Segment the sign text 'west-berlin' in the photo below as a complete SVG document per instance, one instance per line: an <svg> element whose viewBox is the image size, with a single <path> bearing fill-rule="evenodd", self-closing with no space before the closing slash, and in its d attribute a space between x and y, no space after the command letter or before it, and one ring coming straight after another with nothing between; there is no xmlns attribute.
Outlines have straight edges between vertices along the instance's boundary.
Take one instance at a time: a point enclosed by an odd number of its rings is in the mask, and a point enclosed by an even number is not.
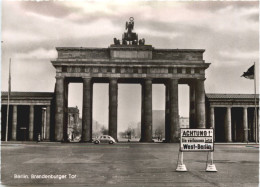
<svg viewBox="0 0 260 187"><path fill-rule="evenodd" d="M214 134L213 129L181 129L180 140L180 151L214 151Z"/></svg>

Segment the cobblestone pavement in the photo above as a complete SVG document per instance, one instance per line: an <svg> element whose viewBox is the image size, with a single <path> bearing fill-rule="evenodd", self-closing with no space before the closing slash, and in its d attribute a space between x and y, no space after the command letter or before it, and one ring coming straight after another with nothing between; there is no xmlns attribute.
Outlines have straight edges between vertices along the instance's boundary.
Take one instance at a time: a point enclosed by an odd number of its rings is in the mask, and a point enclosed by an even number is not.
<svg viewBox="0 0 260 187"><path fill-rule="evenodd" d="M152 143L148 144L140 143L120 143L113 145L102 144L98 145L81 143L72 143L68 144L62 143L28 143L24 144L3 142L1 150L1 186L48 186L115 186L121 187L134 186L152 186L156 187L163 186L175 186L179 187L183 186L187 187L192 186L258 186L259 174L259 162L258 145L248 145L244 144L236 145L215 145L214 162L218 171L216 172L205 172L207 153L205 152L201 153L195 152L184 153L184 163L189 171L185 172L176 172L177 161L179 148L179 144ZM62 177L60 178L52 178L46 179L46 177Z"/></svg>

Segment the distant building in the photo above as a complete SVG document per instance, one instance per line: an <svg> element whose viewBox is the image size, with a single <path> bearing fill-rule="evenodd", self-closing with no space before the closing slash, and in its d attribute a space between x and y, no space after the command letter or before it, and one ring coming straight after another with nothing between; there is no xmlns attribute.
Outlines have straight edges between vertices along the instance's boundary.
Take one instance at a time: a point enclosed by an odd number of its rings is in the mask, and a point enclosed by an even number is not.
<svg viewBox="0 0 260 187"><path fill-rule="evenodd" d="M153 137L155 137L162 136L160 137L165 138L165 111L163 110L153 110L153 130L152 128L153 133Z"/></svg>
<svg viewBox="0 0 260 187"><path fill-rule="evenodd" d="M67 129L68 138L69 140L73 140L77 135L79 133L75 132L78 131L78 127L80 126L79 121L79 110L77 106L75 107L68 107L68 131Z"/></svg>
<svg viewBox="0 0 260 187"><path fill-rule="evenodd" d="M187 117L179 117L179 124L180 128L189 128L189 118Z"/></svg>
<svg viewBox="0 0 260 187"><path fill-rule="evenodd" d="M160 135L161 132L162 134L163 139L165 136L165 110L153 110L153 135L158 134L158 130ZM180 128L189 128L189 119L190 118L186 117L179 116L179 122Z"/></svg>

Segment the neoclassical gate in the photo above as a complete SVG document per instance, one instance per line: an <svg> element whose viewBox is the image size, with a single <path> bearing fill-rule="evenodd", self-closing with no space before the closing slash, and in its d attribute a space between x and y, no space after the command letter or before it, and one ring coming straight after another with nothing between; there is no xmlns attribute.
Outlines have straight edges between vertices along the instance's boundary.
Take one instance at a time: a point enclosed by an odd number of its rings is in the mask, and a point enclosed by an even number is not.
<svg viewBox="0 0 260 187"><path fill-rule="evenodd" d="M203 54L205 50L201 49L156 49L149 45L145 45L145 40L136 38L126 41L124 37L121 44L115 37L114 44L107 48L60 47L55 48L58 53L58 58L51 61L56 70L56 87L55 91L56 99L55 122L55 141L62 141L67 139L67 135L68 91L68 84L71 82L83 83L82 137L82 141L87 142L92 140L92 113L93 83L109 83L109 134L117 140L118 83L134 83L141 84L142 90L141 138L141 142L152 142L152 84L164 84L166 88L165 131L166 142L177 142L179 138L178 132L179 128L178 84L188 84L190 88L190 128L206 128L205 105L205 92L204 87L205 75L205 71L210 65L203 60ZM127 34L131 33L128 28ZM129 21L128 25L132 24Z"/></svg>

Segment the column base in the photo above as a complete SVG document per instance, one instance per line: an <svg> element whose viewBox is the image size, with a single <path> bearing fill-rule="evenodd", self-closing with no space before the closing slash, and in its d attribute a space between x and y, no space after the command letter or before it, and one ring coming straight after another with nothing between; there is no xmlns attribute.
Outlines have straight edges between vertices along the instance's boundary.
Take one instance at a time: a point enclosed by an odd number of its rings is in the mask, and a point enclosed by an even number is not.
<svg viewBox="0 0 260 187"><path fill-rule="evenodd" d="M178 140L174 140L170 141L165 142L167 143L180 143L180 141Z"/></svg>
<svg viewBox="0 0 260 187"><path fill-rule="evenodd" d="M77 143L93 143L93 140L86 141L82 140L81 140Z"/></svg>
<svg viewBox="0 0 260 187"><path fill-rule="evenodd" d="M148 140L140 139L139 142L148 143L153 143L155 141L153 140Z"/></svg>

